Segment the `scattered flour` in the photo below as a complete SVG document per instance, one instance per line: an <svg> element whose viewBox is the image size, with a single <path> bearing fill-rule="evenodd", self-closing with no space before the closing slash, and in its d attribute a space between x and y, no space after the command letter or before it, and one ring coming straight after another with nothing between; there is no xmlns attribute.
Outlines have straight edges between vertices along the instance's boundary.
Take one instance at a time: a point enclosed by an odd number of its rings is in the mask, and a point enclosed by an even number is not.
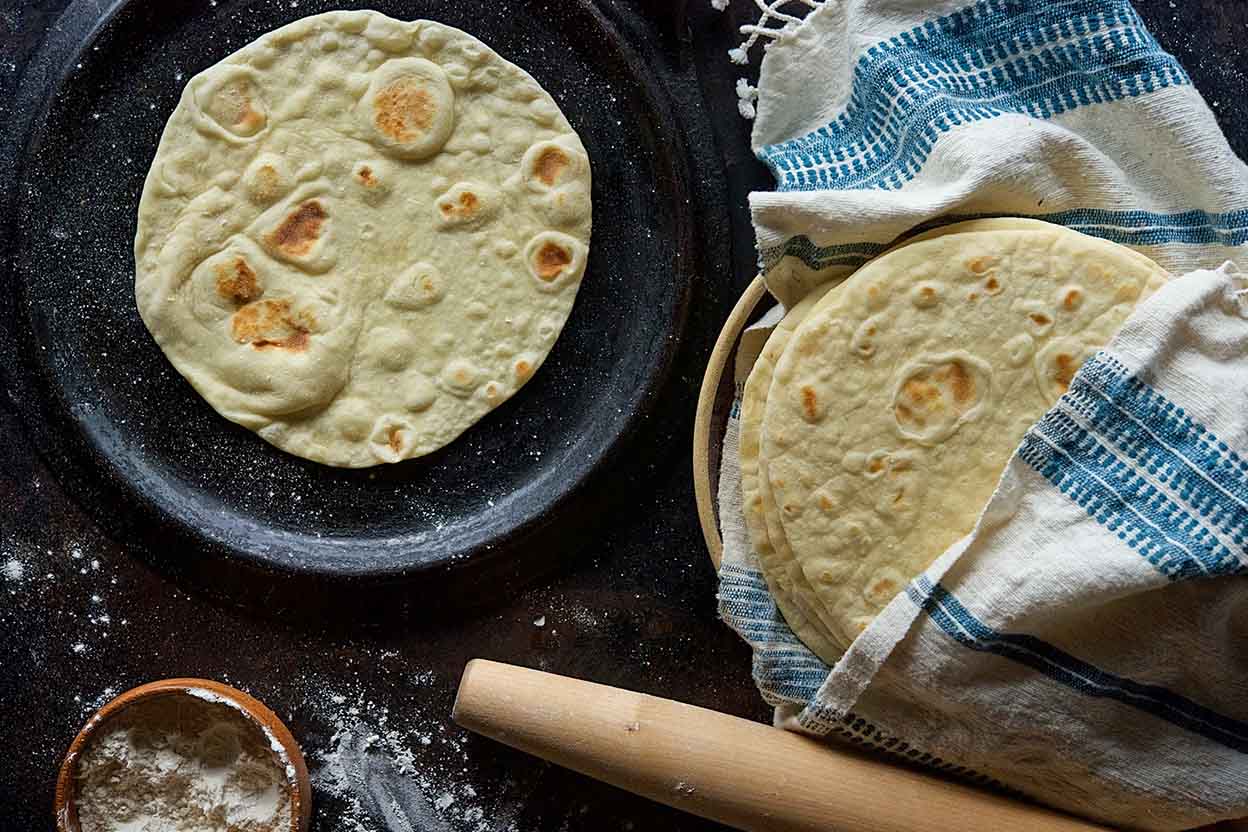
<svg viewBox="0 0 1248 832"><path fill-rule="evenodd" d="M13 558L4 563L3 568L3 574L7 581L18 582L22 581L25 575L25 568L23 563L15 558Z"/></svg>
<svg viewBox="0 0 1248 832"><path fill-rule="evenodd" d="M388 709L365 695L363 687L353 696L322 688L307 703L320 721L333 731L327 744L304 744L314 789L314 804L327 799L337 804L333 822L324 826L333 832L515 832L510 816L519 809L479 797L477 791L465 781L469 758L459 732L416 711L404 712L401 726ZM429 671L414 675L430 683L437 676Z"/></svg>
<svg viewBox="0 0 1248 832"><path fill-rule="evenodd" d="M280 763L263 731L232 707L189 695L171 694L131 704L99 728L77 763L77 806L82 832L146 832L150 830L175 830L183 832L285 832L292 826L287 769Z"/></svg>

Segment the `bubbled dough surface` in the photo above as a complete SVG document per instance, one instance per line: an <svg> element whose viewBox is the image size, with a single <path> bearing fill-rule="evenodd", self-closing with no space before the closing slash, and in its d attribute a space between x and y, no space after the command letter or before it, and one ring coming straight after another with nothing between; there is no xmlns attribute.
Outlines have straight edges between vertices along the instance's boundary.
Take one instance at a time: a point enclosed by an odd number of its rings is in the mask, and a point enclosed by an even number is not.
<svg viewBox="0 0 1248 832"><path fill-rule="evenodd" d="M813 652L830 665L835 664L842 652L835 644L821 618L827 616L806 577L781 538L784 533L779 528L771 529L763 492L767 488L765 463L759 452L766 396L771 387L774 367L792 333L830 287L824 286L815 289L791 309L773 330L750 372L743 390L741 404L739 454L745 524L770 592L790 628Z"/></svg>
<svg viewBox="0 0 1248 832"><path fill-rule="evenodd" d="M742 395L740 447L744 509L747 526L771 593L794 633L825 662L832 666L845 650L831 634L838 626L832 614L819 599L788 542L769 480L767 460L760 450L767 396L770 392L776 365L793 332L818 300L842 284L826 284L816 288L789 312L773 332L751 371ZM889 252L923 240L975 230L992 230L1035 227L1050 228L1050 224L1024 219L1003 218L969 221L939 228L918 235L891 248Z"/></svg>
<svg viewBox="0 0 1248 832"><path fill-rule="evenodd" d="M870 263L818 303L790 339L778 363L765 410L762 447L777 514L795 558L832 619L832 636L843 650L903 587L951 544L968 533L1025 430L1053 404L1084 359L1107 342L1137 304L1166 280L1165 271L1134 251L1054 226L1039 223L959 233L913 242Z"/></svg>
<svg viewBox="0 0 1248 832"><path fill-rule="evenodd" d="M141 198L136 241L136 297L142 318L169 359L216 410L290 453L335 466L362 467L426 454L446 444L519 389L542 364L569 315L585 265L590 235L590 167L582 144L554 102L529 75L462 31L429 21L400 22L375 12L335 12L306 18L265 35L189 81L162 137Z"/></svg>

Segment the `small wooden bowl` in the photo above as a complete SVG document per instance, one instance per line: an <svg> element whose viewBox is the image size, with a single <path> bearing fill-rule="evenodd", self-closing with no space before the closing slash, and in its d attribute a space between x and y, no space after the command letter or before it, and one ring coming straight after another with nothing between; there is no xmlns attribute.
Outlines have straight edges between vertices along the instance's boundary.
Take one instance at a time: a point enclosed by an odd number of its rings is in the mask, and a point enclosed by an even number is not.
<svg viewBox="0 0 1248 832"><path fill-rule="evenodd" d="M209 680L193 678L173 678L148 683L125 692L110 701L89 719L72 742L61 766L55 790L54 811L57 832L81 832L76 805L76 769L79 758L99 727L129 706L141 700L170 695L190 696L192 691L201 691L233 705L263 731L280 750L289 764L289 794L291 809L291 832L306 832L310 824L311 808L311 785L306 763L295 738L274 712L253 697L228 685Z"/></svg>
<svg viewBox="0 0 1248 832"><path fill-rule="evenodd" d="M722 556L722 540L718 523L718 493L722 443L734 395L734 366L741 333L766 309L760 308L768 295L761 274L752 281L736 304L717 339L704 374L696 411L693 444L693 471L696 505L707 548L717 570Z"/></svg>

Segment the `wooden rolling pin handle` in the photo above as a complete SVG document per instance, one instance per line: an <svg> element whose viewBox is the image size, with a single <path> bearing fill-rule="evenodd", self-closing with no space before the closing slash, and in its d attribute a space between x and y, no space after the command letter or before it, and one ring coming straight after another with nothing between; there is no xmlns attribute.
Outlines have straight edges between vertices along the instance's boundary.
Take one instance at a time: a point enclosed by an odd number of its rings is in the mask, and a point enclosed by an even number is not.
<svg viewBox="0 0 1248 832"><path fill-rule="evenodd" d="M472 660L465 669L452 716L463 728L662 803L751 832L914 832L956 829L965 832L1086 832L1104 827L837 749L802 736L710 710L616 688L484 660Z"/></svg>

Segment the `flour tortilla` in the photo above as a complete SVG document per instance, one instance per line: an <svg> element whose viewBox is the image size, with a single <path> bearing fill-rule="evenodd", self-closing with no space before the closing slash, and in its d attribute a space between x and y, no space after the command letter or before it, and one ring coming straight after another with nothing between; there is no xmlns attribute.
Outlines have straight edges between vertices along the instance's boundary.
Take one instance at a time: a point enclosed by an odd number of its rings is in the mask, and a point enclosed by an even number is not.
<svg viewBox="0 0 1248 832"><path fill-rule="evenodd" d="M1006 217L967 220L935 228L913 236L887 249L880 257L911 244L941 237L973 232L1008 230L1024 230L1051 231L1055 228L1065 228L1046 221L1028 218ZM1162 267L1146 255L1124 246L1109 243L1121 256L1134 258L1145 269L1158 269ZM1169 274L1165 273L1168 280Z"/></svg>
<svg viewBox="0 0 1248 832"><path fill-rule="evenodd" d="M362 467L419 456L442 447L517 391L541 366L570 313L586 263L591 227L590 166L583 145L554 102L529 75L462 31L429 21L400 22L372 11L319 14L270 32L191 80L165 129L142 194L136 241L136 297L142 318L173 365L217 411L290 453L335 466Z"/></svg>
<svg viewBox="0 0 1248 832"><path fill-rule="evenodd" d="M790 628L813 652L831 666L839 659L844 649L830 633L839 626L832 614L820 601L789 545L770 484L766 457L760 453L766 397L770 393L775 366L793 332L818 300L839 285L830 283L816 288L789 312L773 331L747 379L742 398L740 429L740 451L744 513L747 527L771 594ZM1002 218L969 221L930 230L893 246L885 254L916 242L971 231L1043 227L1050 228L1049 224L1027 219Z"/></svg>
<svg viewBox="0 0 1248 832"><path fill-rule="evenodd" d="M774 367L792 333L830 287L826 285L814 290L790 310L771 332L748 377L743 390L740 415L739 454L745 524L771 595L790 628L813 652L830 665L835 664L842 652L832 639L827 626L819 618L827 615L803 572L785 544L783 550L773 543L771 525L766 506L770 496L764 464L759 452L766 397L771 387ZM775 531L783 545L781 529Z"/></svg>
<svg viewBox="0 0 1248 832"><path fill-rule="evenodd" d="M939 237L912 242L869 263L818 303L791 337L777 365L765 412L761 448L774 498L775 511L793 555L832 619L831 637L844 650L901 588L953 542L968 533L1023 433L1057 399L1085 357L1107 342L1137 303L1165 282L1167 274L1141 254L1055 226L1015 221L986 230L943 229Z"/></svg>

